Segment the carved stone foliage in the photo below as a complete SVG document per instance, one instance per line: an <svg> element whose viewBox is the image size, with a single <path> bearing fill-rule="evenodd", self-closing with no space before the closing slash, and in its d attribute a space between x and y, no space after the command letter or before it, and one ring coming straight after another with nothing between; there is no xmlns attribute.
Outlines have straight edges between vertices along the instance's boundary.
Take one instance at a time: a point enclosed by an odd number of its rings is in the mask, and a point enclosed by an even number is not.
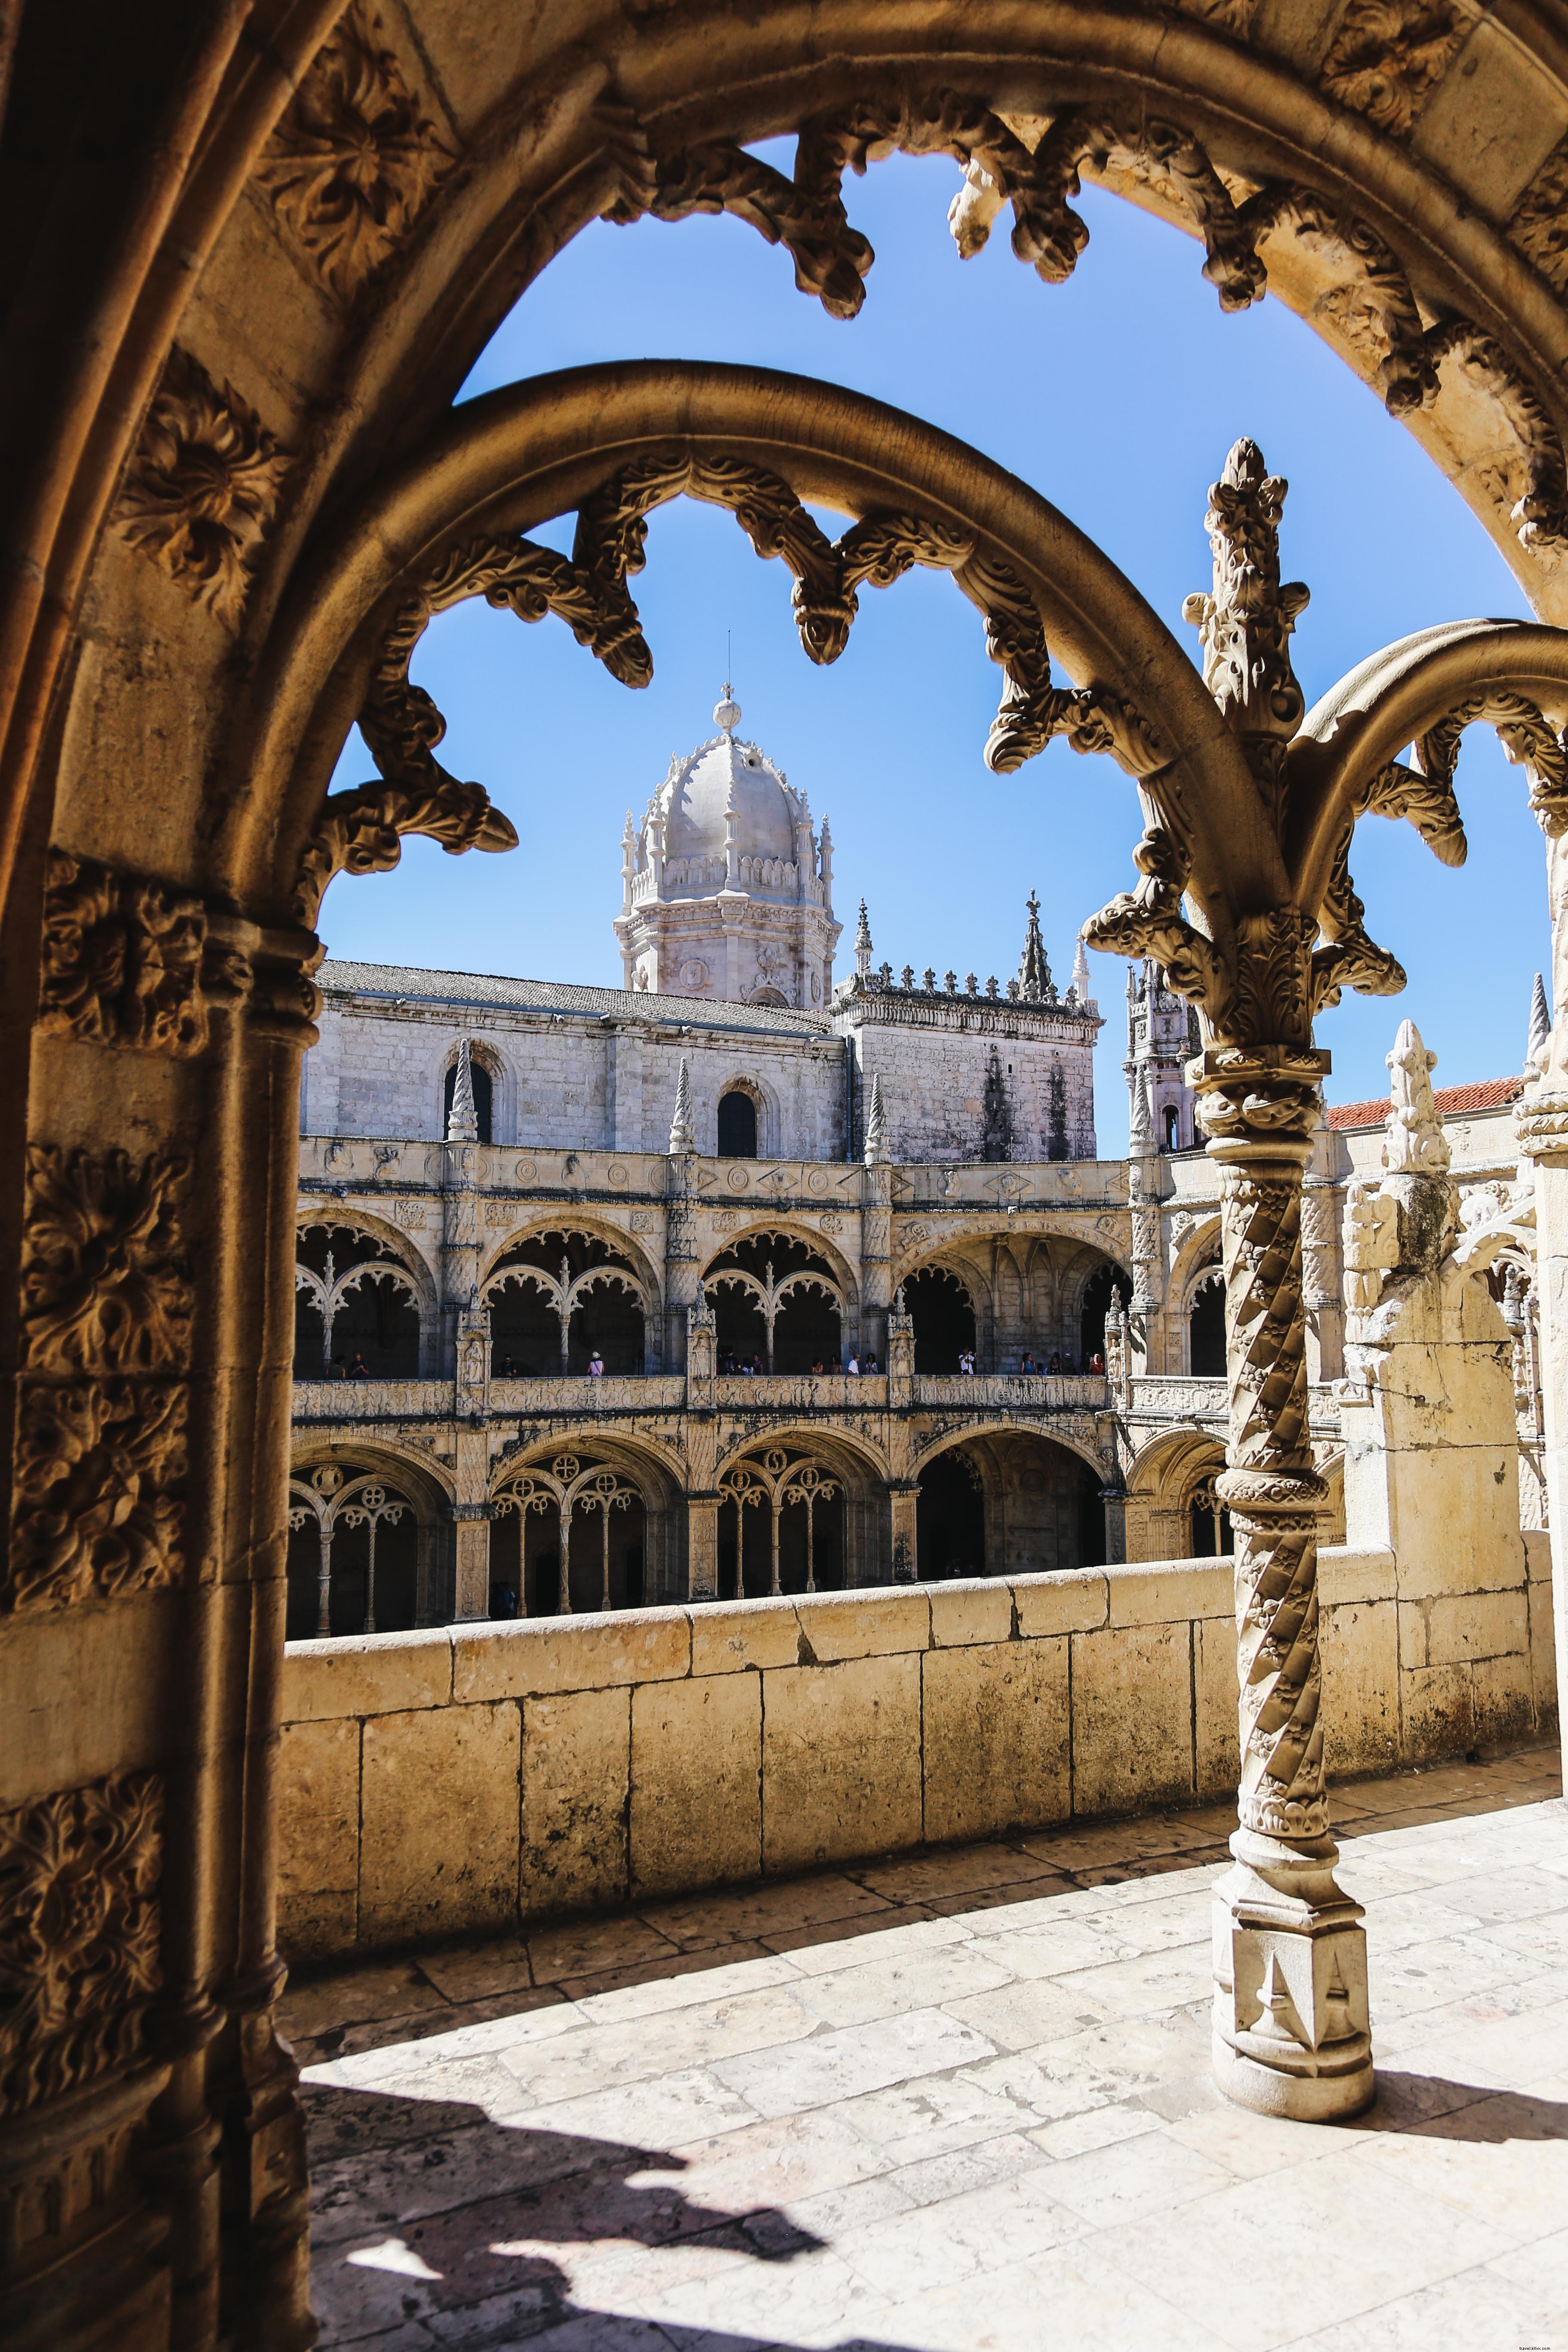
<svg viewBox="0 0 1568 2352"><path fill-rule="evenodd" d="M187 1371L194 1297L179 1219L188 1163L158 1153L139 1163L122 1150L103 1156L31 1144L28 1148L22 1270L23 1339L27 1368L43 1373Z"/></svg>
<svg viewBox="0 0 1568 2352"><path fill-rule="evenodd" d="M321 48L257 167L254 179L269 194L280 226L307 268L344 307L398 247L454 159L424 110L384 40L380 21L360 0L354 1Z"/></svg>
<svg viewBox="0 0 1568 2352"><path fill-rule="evenodd" d="M47 1032L72 1034L94 1043L186 1055L200 1052L206 1041L206 1013L200 983L206 923L202 902L92 860L51 850L47 870L38 1026Z"/></svg>
<svg viewBox="0 0 1568 2352"><path fill-rule="evenodd" d="M1024 580L954 526L897 511L868 514L831 542L786 481L745 459L715 452L697 457L675 445L646 450L594 492L579 509L571 558L521 538L478 538L451 547L396 611L382 645L358 724L384 780L331 798L301 864L295 911L313 922L325 885L337 871L383 871L398 861L400 834L430 833L451 850L511 848L517 836L479 785L453 778L434 757L447 723L430 696L409 679L409 661L432 615L476 595L529 623L555 614L621 683L638 688L652 680L653 661L627 583L644 568L647 518L658 506L684 494L730 509L761 557L781 559L794 576L793 606L804 649L817 665L836 661L847 644L863 585L888 587L916 565L949 571L985 617L988 650L1008 679L984 756L994 770L1012 771L1059 732L1079 751L1106 751L1136 776L1155 772L1171 757L1142 714L1110 694L1056 688L1040 612Z"/></svg>
<svg viewBox="0 0 1568 2352"><path fill-rule="evenodd" d="M1456 0L1351 0L1321 68L1321 86L1332 96L1394 136L1407 137L1420 110L1447 71L1469 28L1471 16Z"/></svg>
<svg viewBox="0 0 1568 2352"><path fill-rule="evenodd" d="M1560 295L1568 294L1568 143L1567 140L1553 151L1526 188L1508 226L1512 241Z"/></svg>
<svg viewBox="0 0 1568 2352"><path fill-rule="evenodd" d="M118 530L193 598L235 625L244 605L250 567L277 508L288 457L250 406L230 385L218 386L195 357L177 345L173 349L131 463L114 515Z"/></svg>
<svg viewBox="0 0 1568 2352"><path fill-rule="evenodd" d="M21 1286L24 1366L15 1437L11 1533L0 1610L51 1608L174 1583L184 1570L183 1514L189 1358L195 1294L180 1221L186 1164L156 1154L139 1163L121 1151L105 1157L31 1145L28 1150Z"/></svg>
<svg viewBox="0 0 1568 2352"><path fill-rule="evenodd" d="M0 1815L0 2113L16 2115L134 2063L144 2052L149 2006L160 1985L158 1883L162 1858L162 1786L155 1775L142 1772L63 1791Z"/></svg>

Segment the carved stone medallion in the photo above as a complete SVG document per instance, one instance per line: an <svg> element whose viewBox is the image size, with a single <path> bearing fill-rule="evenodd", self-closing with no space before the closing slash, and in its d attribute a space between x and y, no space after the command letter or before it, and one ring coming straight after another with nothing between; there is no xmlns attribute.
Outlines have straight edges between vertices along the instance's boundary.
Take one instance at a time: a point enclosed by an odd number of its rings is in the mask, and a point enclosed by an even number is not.
<svg viewBox="0 0 1568 2352"><path fill-rule="evenodd" d="M247 403L230 385L218 386L195 357L176 344L172 351L129 469L114 518L118 529L190 596L237 624L248 585L248 569L278 507L288 457Z"/></svg>
<svg viewBox="0 0 1568 2352"><path fill-rule="evenodd" d="M47 863L37 1026L47 1033L71 1034L98 1044L190 1055L202 1050L208 1025L200 981L207 921L200 901L88 858L51 850Z"/></svg>

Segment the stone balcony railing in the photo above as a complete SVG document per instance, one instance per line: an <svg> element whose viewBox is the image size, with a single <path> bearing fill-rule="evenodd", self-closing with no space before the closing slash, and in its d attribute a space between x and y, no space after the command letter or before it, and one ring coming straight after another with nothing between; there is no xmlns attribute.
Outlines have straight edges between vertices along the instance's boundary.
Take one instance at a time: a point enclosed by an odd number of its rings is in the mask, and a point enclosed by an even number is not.
<svg viewBox="0 0 1568 2352"><path fill-rule="evenodd" d="M563 1377L492 1378L489 1392L491 1413L529 1418L571 1412L655 1412L681 1411L686 1403L686 1379L684 1373L604 1376L596 1380L575 1374Z"/></svg>
<svg viewBox="0 0 1568 2352"><path fill-rule="evenodd" d="M451 1380L360 1379L295 1381L293 1389L293 1418L296 1424L310 1422L379 1421L417 1418L448 1418L453 1411L453 1383Z"/></svg>
<svg viewBox="0 0 1568 2352"><path fill-rule="evenodd" d="M491 1379L489 1407L493 1415L526 1419L562 1414L679 1412L689 1402L685 1373ZM1111 1402L1107 1381L1096 1376L1000 1374L915 1376L912 1401L920 1409L1063 1412L1105 1411ZM450 1418L456 1405L451 1380L350 1379L295 1382L293 1412L296 1423ZM711 1403L720 1410L737 1412L884 1411L890 1402L888 1376L832 1374L724 1375L711 1382ZM1216 1411L1224 1411L1224 1383L1208 1383L1219 1391Z"/></svg>
<svg viewBox="0 0 1568 2352"><path fill-rule="evenodd" d="M916 1403L927 1407L1079 1412L1109 1410L1112 1399L1106 1378L1097 1375L994 1373L969 1375L917 1375L914 1383Z"/></svg>

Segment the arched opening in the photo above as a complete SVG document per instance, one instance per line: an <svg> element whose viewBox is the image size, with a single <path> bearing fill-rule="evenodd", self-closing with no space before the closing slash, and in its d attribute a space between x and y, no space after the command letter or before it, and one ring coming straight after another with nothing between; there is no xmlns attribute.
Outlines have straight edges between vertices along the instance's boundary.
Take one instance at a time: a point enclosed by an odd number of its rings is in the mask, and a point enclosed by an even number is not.
<svg viewBox="0 0 1568 2352"><path fill-rule="evenodd" d="M289 1482L286 1640L412 1630L416 1623L420 1517L405 1486L392 1475L361 1462L338 1461L293 1473ZM321 1623L324 1599L328 1622Z"/></svg>
<svg viewBox="0 0 1568 2352"><path fill-rule="evenodd" d="M750 1094L739 1088L731 1088L722 1095L718 1107L717 1124L717 1155L725 1158L749 1158L757 1156L758 1143L757 1105Z"/></svg>
<svg viewBox="0 0 1568 2352"><path fill-rule="evenodd" d="M1194 1377L1224 1378L1226 1372L1226 1297L1223 1271L1216 1266L1204 1280L1192 1299L1188 1314L1189 1369Z"/></svg>
<svg viewBox="0 0 1568 2352"><path fill-rule="evenodd" d="M984 1473L978 1461L960 1445L937 1455L920 1473L916 1511L918 1576L923 1580L981 1576L986 1570L986 1535Z"/></svg>
<svg viewBox="0 0 1568 2352"><path fill-rule="evenodd" d="M485 1299L491 1317L492 1373L498 1379L562 1377L586 1373L596 1354L606 1374L636 1375L644 1370L646 1334L641 1286L636 1270L623 1253L595 1234L558 1228L528 1236L506 1250L486 1284Z"/></svg>
<svg viewBox="0 0 1568 2352"><path fill-rule="evenodd" d="M1124 1310L1131 1305L1131 1285L1126 1275L1108 1261L1091 1276L1082 1293L1079 1318L1079 1367L1087 1370L1098 1360L1102 1370L1104 1367L1105 1328L1113 1298L1119 1298Z"/></svg>
<svg viewBox="0 0 1568 2352"><path fill-rule="evenodd" d="M714 1308L719 1369L725 1373L752 1371L785 1373L837 1372L841 1365L842 1327L840 1295L831 1267L804 1239L782 1231L751 1234L716 1256L705 1272L704 1284Z"/></svg>
<svg viewBox="0 0 1568 2352"><path fill-rule="evenodd" d="M963 1356L973 1356L976 1347L976 1321L973 1302L960 1277L949 1268L933 1265L921 1268L905 1279L903 1286L906 1310L913 1319L916 1374L942 1375L958 1373Z"/></svg>
<svg viewBox="0 0 1568 2352"><path fill-rule="evenodd" d="M477 1057L471 1056L469 1065L479 1142L488 1145L493 1142L493 1083L491 1074ZM442 1131L444 1137L448 1130L457 1079L457 1064L455 1060L447 1071L444 1082Z"/></svg>
<svg viewBox="0 0 1568 2352"><path fill-rule="evenodd" d="M587 1454L553 1456L548 1463L530 1465L512 1475L495 1498L490 1530L490 1618L553 1616L562 1613L561 1575L563 1528L566 1531L571 1614L586 1614L640 1608L647 1595L647 1512L640 1491L621 1465Z"/></svg>
<svg viewBox="0 0 1568 2352"><path fill-rule="evenodd" d="M353 1226L312 1222L298 1234L293 1377L300 1381L338 1377L367 1377L383 1380L416 1378L419 1370L420 1318L413 1281L384 1240Z"/></svg>
<svg viewBox="0 0 1568 2352"><path fill-rule="evenodd" d="M720 1479L718 1588L720 1599L760 1598L777 1591L785 1594L844 1588L846 1579L845 1480L837 1467L800 1446L784 1444L732 1463Z"/></svg>
<svg viewBox="0 0 1568 2352"><path fill-rule="evenodd" d="M1215 1490L1215 1473L1206 1476L1190 1492L1187 1509L1192 1538L1189 1556L1195 1558L1227 1557L1234 1555L1234 1539L1228 1508Z"/></svg>
<svg viewBox="0 0 1568 2352"><path fill-rule="evenodd" d="M1181 1150L1180 1116L1177 1107L1173 1105L1165 1105L1162 1112L1163 1149L1166 1153L1174 1153Z"/></svg>

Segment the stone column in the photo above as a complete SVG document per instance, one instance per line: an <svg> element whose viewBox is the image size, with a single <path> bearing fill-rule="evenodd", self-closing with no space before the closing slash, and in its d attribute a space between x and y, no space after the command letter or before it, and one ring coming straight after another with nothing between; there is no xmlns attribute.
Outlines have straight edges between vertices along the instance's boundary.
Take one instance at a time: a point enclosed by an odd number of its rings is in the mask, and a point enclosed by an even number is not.
<svg viewBox="0 0 1568 2352"><path fill-rule="evenodd" d="M1342 1378L1344 1369L1344 1307L1342 1293L1342 1259L1340 1236L1342 1194L1335 1175L1333 1134L1321 1109L1311 1139L1311 1155L1305 1176L1302 1206L1303 1292L1307 1324L1307 1361L1309 1382L1326 1385Z"/></svg>
<svg viewBox="0 0 1568 2352"><path fill-rule="evenodd" d="M919 1578L917 1517L919 1488L916 1483L889 1482L888 1488L889 1509L889 1555L892 1580L895 1584L912 1583Z"/></svg>
<svg viewBox="0 0 1568 2352"><path fill-rule="evenodd" d="M1251 1047L1210 1047L1188 1068L1221 1183L1230 1419L1227 1466L1217 1483L1235 1530L1242 1769L1233 1866L1215 1889L1214 2052L1217 2081L1230 2098L1258 2112L1323 2121L1359 2113L1374 2095L1361 1910L1336 1885L1323 1766L1317 1580L1317 1518L1327 1490L1312 1466L1309 1435L1300 1233L1301 1184L1318 1085L1329 1058L1310 1047L1264 1043Z"/></svg>
<svg viewBox="0 0 1568 2352"><path fill-rule="evenodd" d="M1516 1118L1521 1151L1533 1162L1537 1262L1535 1286L1540 1304L1540 1372L1543 1436L1542 1457L1551 1544L1555 1655L1565 1770L1568 1767L1568 1075L1552 1066L1539 1087L1528 1089L1519 1104Z"/></svg>
<svg viewBox="0 0 1568 2352"><path fill-rule="evenodd" d="M460 1501L449 1506L454 1529L454 1621L458 1622L487 1619L489 1612L489 1528L491 1507L488 1501Z"/></svg>
<svg viewBox="0 0 1568 2352"><path fill-rule="evenodd" d="M441 1299L443 1371L455 1368L458 1320L478 1295L480 1258L478 1182L479 1145L471 1141L449 1141L443 1146L443 1236L441 1251Z"/></svg>
<svg viewBox="0 0 1568 2352"><path fill-rule="evenodd" d="M859 1344L861 1354L873 1350L883 1364L888 1361L889 1339L889 1315L890 1300L892 1168L883 1162L865 1165L862 1180Z"/></svg>
<svg viewBox="0 0 1568 2352"><path fill-rule="evenodd" d="M714 1599L717 1595L720 1499L716 1488L716 1325L714 1313L699 1283L694 1301L686 1313L683 1353L687 1376L687 1412L685 1428L689 1484L687 1497L687 1589L689 1599Z"/></svg>

